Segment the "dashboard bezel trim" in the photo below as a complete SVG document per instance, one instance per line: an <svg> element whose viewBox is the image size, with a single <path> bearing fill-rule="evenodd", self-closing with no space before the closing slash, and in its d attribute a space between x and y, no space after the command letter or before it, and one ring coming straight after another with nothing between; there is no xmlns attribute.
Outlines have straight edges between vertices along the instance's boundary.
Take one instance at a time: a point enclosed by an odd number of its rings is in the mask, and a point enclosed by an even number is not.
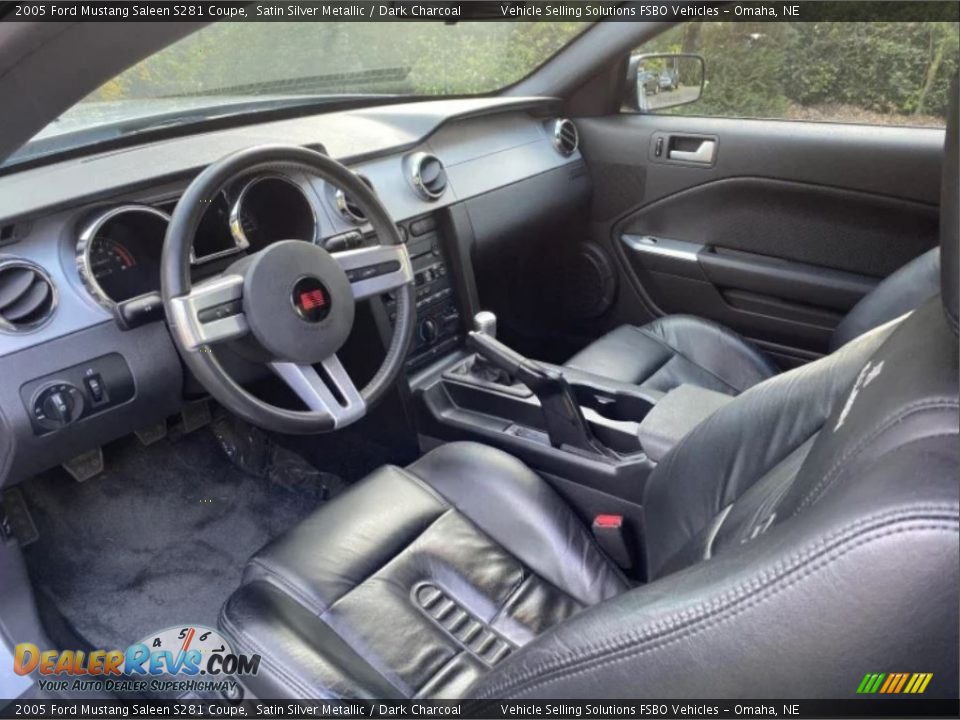
<svg viewBox="0 0 960 720"><path fill-rule="evenodd" d="M250 242L243 230L241 220L242 204L248 192L259 183L268 180L279 180L291 186L300 194L310 211L313 227L312 238L308 241L316 245L320 232L320 225L316 209L309 194L297 180L281 172L259 173L249 179L244 185L231 208L229 218L229 229L237 245L237 249L224 251L201 258L195 261L191 250L191 264L197 265L250 248Z"/></svg>
<svg viewBox="0 0 960 720"><path fill-rule="evenodd" d="M169 225L171 216L164 211L146 204L128 202L110 207L99 213L87 224L79 236L76 245L76 260L78 272L83 286L100 306L111 312L117 307L117 302L110 298L97 281L94 275L90 255L92 244L98 233L107 222L116 217L127 212L146 212L162 219Z"/></svg>

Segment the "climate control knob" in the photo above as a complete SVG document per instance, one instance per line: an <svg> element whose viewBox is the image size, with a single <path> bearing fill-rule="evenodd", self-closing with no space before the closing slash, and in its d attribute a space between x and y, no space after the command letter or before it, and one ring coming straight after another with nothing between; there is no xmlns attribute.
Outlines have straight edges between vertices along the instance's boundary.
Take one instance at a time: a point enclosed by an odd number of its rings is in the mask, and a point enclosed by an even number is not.
<svg viewBox="0 0 960 720"><path fill-rule="evenodd" d="M430 343L437 339L439 332L439 327L436 321L430 318L424 320L419 324L418 335L423 342Z"/></svg>

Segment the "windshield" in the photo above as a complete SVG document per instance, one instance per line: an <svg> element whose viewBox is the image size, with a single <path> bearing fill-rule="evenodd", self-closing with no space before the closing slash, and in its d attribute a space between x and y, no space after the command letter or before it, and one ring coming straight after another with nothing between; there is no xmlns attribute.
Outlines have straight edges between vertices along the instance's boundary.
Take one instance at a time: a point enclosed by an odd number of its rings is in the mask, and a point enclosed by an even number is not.
<svg viewBox="0 0 960 720"><path fill-rule="evenodd" d="M42 130L5 164L15 163L151 129L224 116L297 105L352 98L462 95L490 93L522 79L589 25L582 22L478 22L447 25L439 22L314 22L222 23L211 25L153 55L104 84Z"/></svg>

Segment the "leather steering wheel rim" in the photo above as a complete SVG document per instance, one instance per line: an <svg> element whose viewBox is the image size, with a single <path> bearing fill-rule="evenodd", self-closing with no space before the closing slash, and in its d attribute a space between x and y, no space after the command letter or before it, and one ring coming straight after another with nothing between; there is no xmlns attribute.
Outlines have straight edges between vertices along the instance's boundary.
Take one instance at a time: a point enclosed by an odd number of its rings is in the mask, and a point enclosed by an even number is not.
<svg viewBox="0 0 960 720"><path fill-rule="evenodd" d="M415 303L409 259L396 226L383 205L369 188L348 168L327 156L300 146L266 145L246 149L229 155L209 166L192 181L176 206L166 233L161 259L161 288L164 307L172 336L187 367L210 394L230 411L257 426L287 434L310 434L334 430L357 420L387 392L401 371L412 339L415 321ZM360 413L339 417L322 409L290 410L260 400L242 387L227 373L208 346L198 345L184 314L185 301L194 289L190 274L190 254L195 234L211 198L237 178L276 170L299 171L317 177L343 190L362 208L382 247L387 245L402 268L406 281L390 289L396 293L396 318L393 334L383 362L375 375L358 393L363 405ZM316 246L310 246L332 259L345 254L330 255ZM286 367L292 363L275 363Z"/></svg>

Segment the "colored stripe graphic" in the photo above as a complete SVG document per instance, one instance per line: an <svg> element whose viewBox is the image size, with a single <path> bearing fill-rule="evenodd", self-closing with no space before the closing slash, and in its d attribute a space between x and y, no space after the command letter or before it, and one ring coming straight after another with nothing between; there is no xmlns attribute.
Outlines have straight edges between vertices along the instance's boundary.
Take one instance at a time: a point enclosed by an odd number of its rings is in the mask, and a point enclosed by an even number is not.
<svg viewBox="0 0 960 720"><path fill-rule="evenodd" d="M906 682L908 677L908 673L900 673L899 680L896 687L891 691L895 693L900 693Z"/></svg>
<svg viewBox="0 0 960 720"><path fill-rule="evenodd" d="M933 673L866 673L856 689L856 694L923 694L933 677Z"/></svg>
<svg viewBox="0 0 960 720"><path fill-rule="evenodd" d="M874 694L879 688L881 683L887 675L883 673L868 673L863 679L858 687L857 692L859 694Z"/></svg>

